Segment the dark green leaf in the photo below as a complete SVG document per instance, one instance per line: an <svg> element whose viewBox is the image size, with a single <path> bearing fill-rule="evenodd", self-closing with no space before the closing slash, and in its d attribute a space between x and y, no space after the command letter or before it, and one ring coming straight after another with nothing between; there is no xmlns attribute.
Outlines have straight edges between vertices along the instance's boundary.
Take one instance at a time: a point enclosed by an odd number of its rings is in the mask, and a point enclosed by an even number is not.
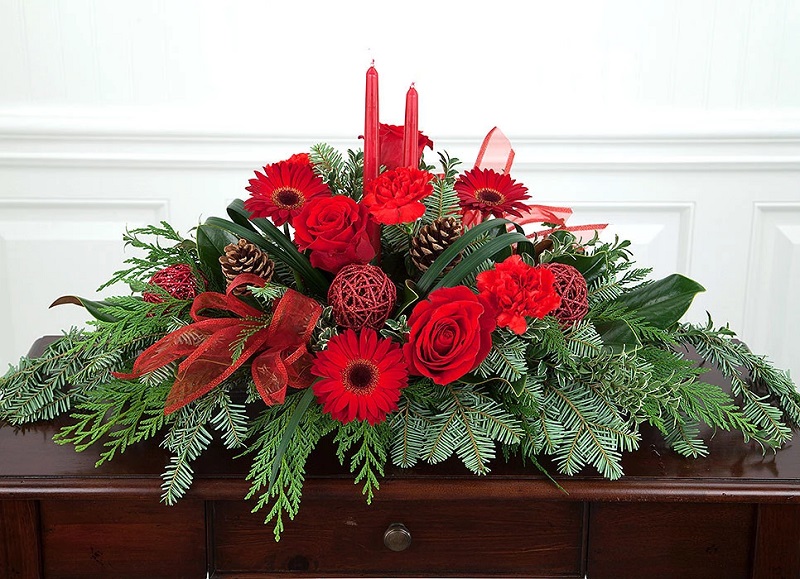
<svg viewBox="0 0 800 579"><path fill-rule="evenodd" d="M210 282L211 286L219 290L223 290L226 286L226 280L222 272L219 261L219 257L225 254L225 246L237 242L238 238L230 232L219 228L201 225L197 229L197 243L198 255L206 273L211 276Z"/></svg>
<svg viewBox="0 0 800 579"><path fill-rule="evenodd" d="M437 278L441 273L463 250L482 236L493 229L500 231L505 231L508 223L510 222L504 219L493 219L483 222L473 227L467 231L458 239L447 248L430 266L417 283L420 294L426 294L431 291ZM523 240L527 241L523 234L522 236Z"/></svg>
<svg viewBox="0 0 800 579"><path fill-rule="evenodd" d="M594 280L605 274L608 269L608 258L605 252L599 252L591 256L580 256L567 254L556 257L552 261L558 263L566 264L576 268L583 276L589 284Z"/></svg>
<svg viewBox="0 0 800 579"><path fill-rule="evenodd" d="M77 296L69 295L60 297L51 304L50 307L66 304L72 304L84 307L93 317L101 321L114 323L118 321L116 317L102 311L104 308L111 305L104 301L93 301Z"/></svg>
<svg viewBox="0 0 800 579"><path fill-rule="evenodd" d="M504 233L486 242L471 254L467 256L438 282L433 289L437 289L441 287L451 287L457 285L466 277L476 269L479 265L488 259L498 259L498 253L503 254L513 244L518 242L527 240L524 234L517 232Z"/></svg>
<svg viewBox="0 0 800 579"><path fill-rule="evenodd" d="M329 282L323 274L311 265L307 257L297 249L293 242L270 221L263 218L250 219L250 213L245 209L242 201L237 199L228 206L228 214L235 223L244 228L250 228L254 226L261 230L266 236L268 241L256 234L260 246L277 259L285 263L306 282L305 286L314 293L321 296L326 296Z"/></svg>
<svg viewBox="0 0 800 579"><path fill-rule="evenodd" d="M697 293L705 291L704 287L691 279L679 274L673 274L662 279L641 286L616 298L613 302L621 304L656 328L666 329L678 322L688 309Z"/></svg>

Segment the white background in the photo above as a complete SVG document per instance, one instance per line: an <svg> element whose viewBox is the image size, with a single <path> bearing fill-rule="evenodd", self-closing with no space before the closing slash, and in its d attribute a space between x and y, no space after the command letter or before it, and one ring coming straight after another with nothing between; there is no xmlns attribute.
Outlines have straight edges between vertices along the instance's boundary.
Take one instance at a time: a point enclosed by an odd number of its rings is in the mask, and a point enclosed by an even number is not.
<svg viewBox="0 0 800 579"><path fill-rule="evenodd" d="M420 95L420 127L437 145L471 164L484 134L496 124L510 137L518 154L511 174L530 188L536 202L573 206L572 224L609 221L609 234L632 238L639 263L652 265L659 276L681 271L706 286L687 318L702 321L708 309L718 324L727 322L754 348L800 377L800 4L797 0L736 0L536 2L305 2L150 0L0 0L0 369L24 354L32 340L85 320L85 312L70 305L48 310L51 300L68 293L94 297L96 289L124 260L121 235L125 227L168 220L184 232L211 215L222 214L229 200L242 196L253 170L322 141L354 149L363 124L364 73L373 58L380 75L381 121L402 124L405 90L414 81Z"/></svg>

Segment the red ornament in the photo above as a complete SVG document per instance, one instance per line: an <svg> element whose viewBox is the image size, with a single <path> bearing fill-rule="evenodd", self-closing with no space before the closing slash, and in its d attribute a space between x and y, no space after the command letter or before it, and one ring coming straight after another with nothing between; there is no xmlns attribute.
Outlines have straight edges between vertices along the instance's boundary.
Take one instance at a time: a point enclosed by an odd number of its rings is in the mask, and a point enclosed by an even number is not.
<svg viewBox="0 0 800 579"><path fill-rule="evenodd" d="M548 263L541 266L553 272L555 279L555 287L557 292L561 297L561 306L551 314L563 323L567 323L583 319L589 310L587 284L585 279L577 269L570 265L558 263Z"/></svg>
<svg viewBox="0 0 800 579"><path fill-rule="evenodd" d="M386 274L378 267L369 265L351 264L341 269L332 282L328 294L328 303L332 307L335 320L340 326L358 331L363 328L380 329L396 305L397 294L395 286Z"/></svg>
<svg viewBox="0 0 800 579"><path fill-rule="evenodd" d="M175 264L159 271L153 275L149 282L152 285L158 286L164 290L171 296L176 299L185 300L193 300L198 294L197 282L191 267L186 264ZM163 302L163 296L149 292L143 292L143 300L150 303L159 303Z"/></svg>

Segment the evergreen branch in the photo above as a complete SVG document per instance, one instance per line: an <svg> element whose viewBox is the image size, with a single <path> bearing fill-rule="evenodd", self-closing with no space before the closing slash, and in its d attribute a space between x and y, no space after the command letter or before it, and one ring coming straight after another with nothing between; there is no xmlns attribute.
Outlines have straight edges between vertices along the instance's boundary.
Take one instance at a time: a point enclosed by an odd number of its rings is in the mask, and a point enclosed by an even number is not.
<svg viewBox="0 0 800 579"><path fill-rule="evenodd" d="M688 324L681 324L675 332L678 339L692 345L702 358L714 364L731 383L733 395L741 397L744 417L762 430L757 440L775 449L791 439L791 429L783 422L786 417L792 425L797 425L800 396L787 376L775 370L765 358L752 354L743 343L734 341L735 334L727 327L715 329L710 318L704 327ZM746 373L757 374L759 378L758 386L765 394L756 393L755 386L745 378Z"/></svg>
<svg viewBox="0 0 800 579"><path fill-rule="evenodd" d="M116 271L109 280L99 287L98 292L118 282L145 282L157 271L169 266L181 263L189 265L195 273L195 277L199 287L204 288L203 276L199 275L196 245L193 241L183 238L167 221L160 221L160 227L151 225L144 227L127 230L123 237L126 246L146 251L146 258L130 257L123 262L131 265L128 269ZM164 247L159 243L159 238L174 242L172 246ZM145 241L140 236L150 236L155 237L155 241Z"/></svg>
<svg viewBox="0 0 800 579"><path fill-rule="evenodd" d="M428 435L428 430L431 423L431 418L424 402L429 396L429 385L424 382L418 382L405 389L401 395L398 410L390 415L389 422L392 433L391 451L392 463L397 466L408 468L414 466L420 458Z"/></svg>
<svg viewBox="0 0 800 579"><path fill-rule="evenodd" d="M563 439L553 453L560 472L570 475L577 474L585 465L591 464L605 477L613 480L622 476L621 457L621 450L632 450L638 447L639 433L628 426L610 401L595 390L583 384L570 381L569 377L560 372L556 374L557 386L552 380L547 383L545 390L545 399L543 405L548 418L559 423L560 428L565 431Z"/></svg>
<svg viewBox="0 0 800 579"><path fill-rule="evenodd" d="M212 437L205 426L211 421L214 409L218 406L223 395L221 387L177 411L169 432L162 445L173 453L169 464L162 475L162 501L169 505L174 505L184 495L191 485L194 473L191 464L211 443Z"/></svg>
<svg viewBox="0 0 800 579"><path fill-rule="evenodd" d="M246 499L258 496L254 512L267 506L271 507L265 518L265 523L273 521L275 539L279 540L284 528L284 514L292 520L299 509L307 458L320 439L335 428L335 423L325 414L321 414L319 405L313 405L300 413L296 412L299 404L308 391L288 395L283 404L266 408L250 427L247 437L256 439L247 447L246 453L254 454L253 462L246 479L252 483ZM294 416L299 417L293 426Z"/></svg>
<svg viewBox="0 0 800 579"><path fill-rule="evenodd" d="M509 444L518 442L522 432L518 420L512 416L497 402L470 385L457 388L452 385L446 385L436 392L429 431L422 454L422 459L432 464L440 462L454 454L458 455L467 468L478 474L489 473L488 462L494 458L496 453L494 441Z"/></svg>
<svg viewBox="0 0 800 579"><path fill-rule="evenodd" d="M363 481L362 494L366 496L367 504L371 504L374 497L374 492L379 489L379 478L383 476L391 437L391 427L385 422L373 426L363 421L355 421L339 426L333 442L338 445L337 456L342 465L349 450L355 446L356 452L351 456L350 465L350 472L356 474L354 481L355 485Z"/></svg>
<svg viewBox="0 0 800 579"><path fill-rule="evenodd" d="M221 433L223 442L226 448L233 449L246 447L246 443L248 427L248 418L245 405L233 402L230 396L230 388L219 386L220 393L218 398L219 412L211 419L211 423L217 431Z"/></svg>
<svg viewBox="0 0 800 579"><path fill-rule="evenodd" d="M423 226L428 225L439 219L447 217L452 217L460 219L460 208L458 196L454 186L458 173L458 166L461 162L456 158L452 158L446 153L439 153L440 162L442 167L442 175L434 178L432 182L433 188L432 194L425 198L423 202L426 208L424 215L414 226L417 233Z"/></svg>

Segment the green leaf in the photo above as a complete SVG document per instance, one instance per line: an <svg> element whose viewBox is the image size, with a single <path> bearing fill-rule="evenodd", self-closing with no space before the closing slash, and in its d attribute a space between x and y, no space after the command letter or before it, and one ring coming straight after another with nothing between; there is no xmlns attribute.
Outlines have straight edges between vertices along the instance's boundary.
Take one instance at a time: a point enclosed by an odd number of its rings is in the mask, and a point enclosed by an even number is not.
<svg viewBox="0 0 800 579"><path fill-rule="evenodd" d="M652 327L666 329L677 323L688 309L697 293L705 291L705 288L693 280L679 274L673 274L663 279L642 285L620 296L611 302L622 306ZM596 327L606 345L614 346L627 345L638 346L642 343L626 322L621 319L609 322L598 323Z"/></svg>
<svg viewBox="0 0 800 579"><path fill-rule="evenodd" d="M222 229L205 225L200 225L197 229L197 236L196 234L198 255L205 271L212 277L211 282L212 287L223 290L226 286L226 281L221 269L219 261L219 257L225 254L225 246L237 242L238 238L230 232Z"/></svg>
<svg viewBox="0 0 800 579"><path fill-rule="evenodd" d="M418 287L412 280L408 279L405 283L405 288L402 302L398 308L395 317L401 315L406 309L417 301L420 297L420 292Z"/></svg>
<svg viewBox="0 0 800 579"><path fill-rule="evenodd" d="M245 209L242 200L236 199L228 207L228 213L234 223L244 228L258 227L266 236L268 241L257 234L253 237L259 241L251 241L256 243L277 259L285 263L297 274L307 281L306 287L317 295L326 296L329 282L323 274L311 265L307 257L297 249L293 242L270 221L263 218L250 219L250 213ZM214 219L217 224L216 218L209 218L208 222Z"/></svg>
<svg viewBox="0 0 800 579"><path fill-rule="evenodd" d="M662 329L666 329L678 322L688 309L697 293L704 292L705 288L693 280L679 274L673 274L665 278L638 287L614 300L634 312L652 326Z"/></svg>
<svg viewBox="0 0 800 579"><path fill-rule="evenodd" d="M113 323L119 320L115 317L103 311L107 307L111 304L104 301L95 301L72 295L68 295L60 297L53 302L50 307L66 304L72 304L84 307L93 317L101 321Z"/></svg>
<svg viewBox="0 0 800 579"><path fill-rule="evenodd" d="M465 248L474 243L482 236L493 229L504 232L509 221L504 219L492 219L481 223L473 227L467 231L444 251L431 265L427 271L421 277L417 284L420 294L424 295L428 293L433 289L434 283L438 277L444 270ZM522 235L523 241L527 241L526 236Z"/></svg>
<svg viewBox="0 0 800 579"><path fill-rule="evenodd" d="M517 232L504 233L488 241L472 253L467 256L438 282L433 289L437 289L441 287L452 287L461 283L461 281L471 273L473 273L479 265L489 259L495 258L499 252L502 254L514 243L528 241L524 234Z"/></svg>

